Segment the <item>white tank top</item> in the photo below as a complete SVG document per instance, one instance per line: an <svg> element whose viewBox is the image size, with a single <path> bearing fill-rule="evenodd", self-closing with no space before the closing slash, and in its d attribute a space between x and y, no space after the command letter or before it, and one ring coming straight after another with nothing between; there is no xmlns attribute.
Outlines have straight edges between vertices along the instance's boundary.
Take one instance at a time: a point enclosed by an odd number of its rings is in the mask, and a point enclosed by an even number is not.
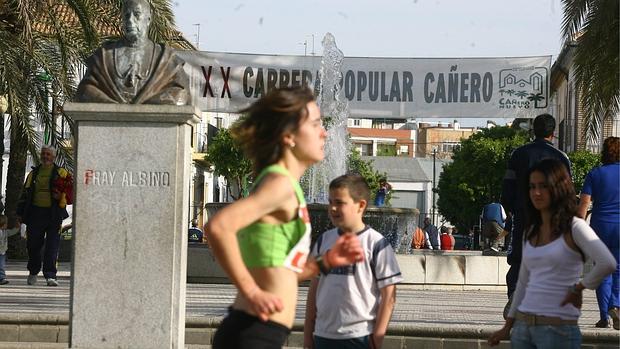
<svg viewBox="0 0 620 349"><path fill-rule="evenodd" d="M571 304L560 306L567 293L570 286L578 282L583 270L583 263L580 254L568 246L563 236L545 245L537 247L532 246L527 240L523 252L523 264L529 271L529 279L527 284L524 298L518 307L519 311L538 315L558 317L569 320L577 320L581 311Z"/></svg>

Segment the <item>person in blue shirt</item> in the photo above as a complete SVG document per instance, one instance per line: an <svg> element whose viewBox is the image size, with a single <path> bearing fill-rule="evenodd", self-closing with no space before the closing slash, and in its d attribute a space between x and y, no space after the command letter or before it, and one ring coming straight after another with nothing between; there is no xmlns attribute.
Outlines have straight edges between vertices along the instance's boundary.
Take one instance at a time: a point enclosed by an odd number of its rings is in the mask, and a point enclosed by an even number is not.
<svg viewBox="0 0 620 349"><path fill-rule="evenodd" d="M502 236L504 236L504 230L507 217L503 207L498 203L493 202L484 206L481 216L482 222L482 235L484 238L489 240L487 247L496 252L499 252L498 239Z"/></svg>
<svg viewBox="0 0 620 349"><path fill-rule="evenodd" d="M620 321L618 312L620 293L620 245L619 237L620 231L620 137L609 137L604 141L602 155L602 165L591 170L586 177L580 196L580 202L578 214L581 218L585 218L588 207L592 201L592 212L590 222L592 228L609 249L616 261L616 268L612 275L606 277L596 290L596 294L600 313L600 319L594 326L601 328L609 327L608 314L612 317L614 330L620 329Z"/></svg>
<svg viewBox="0 0 620 349"><path fill-rule="evenodd" d="M191 243L202 243L203 241L203 232L197 227L197 223L196 219L192 219L191 226L188 231L188 242Z"/></svg>
<svg viewBox="0 0 620 349"><path fill-rule="evenodd" d="M379 189L377 191L374 202L375 206L379 207L383 207L385 204L386 197L389 192L392 188L392 186L387 182L386 178L382 178L380 181L379 185Z"/></svg>

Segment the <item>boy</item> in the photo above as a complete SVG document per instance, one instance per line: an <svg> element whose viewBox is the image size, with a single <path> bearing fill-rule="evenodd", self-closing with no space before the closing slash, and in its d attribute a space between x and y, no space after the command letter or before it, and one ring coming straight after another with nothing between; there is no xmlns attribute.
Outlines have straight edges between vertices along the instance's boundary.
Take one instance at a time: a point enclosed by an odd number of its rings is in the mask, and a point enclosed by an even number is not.
<svg viewBox="0 0 620 349"><path fill-rule="evenodd" d="M5 266L6 258L6 254L8 247L8 237L19 233L19 228L7 229L8 220L6 215L0 215L0 285L5 285L10 282L6 279Z"/></svg>
<svg viewBox="0 0 620 349"><path fill-rule="evenodd" d="M336 228L327 231L319 236L311 252L315 256L322 255L326 266L331 265L328 251L334 242L341 234L351 232L356 233L366 256L363 262L343 267L322 270L319 278L312 280L308 295L304 333L304 347L317 349L336 348L380 348L394 307L396 291L395 285L403 279L392 247L383 235L363 223L363 214L370 198L370 191L364 179L357 175L343 175L333 180L329 187L329 218Z"/></svg>

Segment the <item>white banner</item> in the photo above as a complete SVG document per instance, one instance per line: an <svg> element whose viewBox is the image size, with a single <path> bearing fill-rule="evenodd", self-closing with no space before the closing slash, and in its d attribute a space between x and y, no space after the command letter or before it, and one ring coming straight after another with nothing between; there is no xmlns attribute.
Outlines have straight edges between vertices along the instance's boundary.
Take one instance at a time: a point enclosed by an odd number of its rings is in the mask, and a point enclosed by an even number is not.
<svg viewBox="0 0 620 349"><path fill-rule="evenodd" d="M379 58L345 57L342 63L340 88L348 103L351 116L370 118L430 118L435 117L530 118L547 111L549 98L549 81L551 56L529 57L475 58ZM187 51L180 51L178 55L187 62L187 69L191 76L191 90L194 104L204 111L233 113L247 106L275 87L304 84L311 86L320 85L321 56L286 56Z"/></svg>

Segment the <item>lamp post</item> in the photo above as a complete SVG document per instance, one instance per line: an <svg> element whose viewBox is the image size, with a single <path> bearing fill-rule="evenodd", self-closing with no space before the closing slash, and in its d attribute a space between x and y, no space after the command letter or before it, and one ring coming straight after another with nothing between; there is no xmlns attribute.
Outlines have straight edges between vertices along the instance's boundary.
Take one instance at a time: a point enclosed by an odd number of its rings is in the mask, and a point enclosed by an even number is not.
<svg viewBox="0 0 620 349"><path fill-rule="evenodd" d="M433 169L432 190L432 224L436 226L436 202L435 198L436 186L436 159L437 147L433 145L432 149L433 163Z"/></svg>
<svg viewBox="0 0 620 349"><path fill-rule="evenodd" d="M315 35L313 34L310 35L306 35L306 37L302 43L298 43L304 45L304 56L308 56L307 55L308 39L306 38L311 37L312 39L312 48L311 55L314 56L315 54L315 44L314 46L315 41L315 39L314 41Z"/></svg>
<svg viewBox="0 0 620 349"><path fill-rule="evenodd" d="M315 41L314 38L315 40L315 35L313 34L311 34L312 40L312 48L311 55L314 56L315 54L315 44L314 46Z"/></svg>
<svg viewBox="0 0 620 349"><path fill-rule="evenodd" d="M3 156L5 151L4 144L4 114L8 109L8 101L5 95L0 95L0 119L2 127L0 138L0 186L1 184L0 191L0 200L3 193L1 188L4 188L4 185L2 185L2 172L1 170L3 166Z"/></svg>
<svg viewBox="0 0 620 349"><path fill-rule="evenodd" d="M199 50L200 40L200 23L193 24L197 29L196 40L196 49Z"/></svg>

